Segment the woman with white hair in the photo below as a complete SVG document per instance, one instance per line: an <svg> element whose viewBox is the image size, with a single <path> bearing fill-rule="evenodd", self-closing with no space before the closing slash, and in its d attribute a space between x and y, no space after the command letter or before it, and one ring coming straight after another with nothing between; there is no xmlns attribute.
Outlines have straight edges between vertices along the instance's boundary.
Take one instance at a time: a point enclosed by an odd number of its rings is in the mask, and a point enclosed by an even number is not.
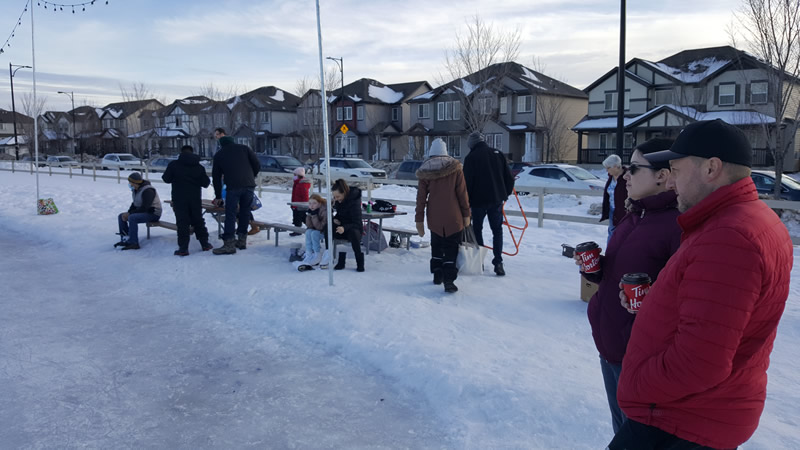
<svg viewBox="0 0 800 450"><path fill-rule="evenodd" d="M626 170L622 164L621 158L617 154L612 154L605 159L602 163L609 176L604 191L601 216L600 221L609 219L608 230L608 242L610 240L615 228L624 216L626 212L624 206L625 201L628 196L626 183L621 177L625 174Z"/></svg>

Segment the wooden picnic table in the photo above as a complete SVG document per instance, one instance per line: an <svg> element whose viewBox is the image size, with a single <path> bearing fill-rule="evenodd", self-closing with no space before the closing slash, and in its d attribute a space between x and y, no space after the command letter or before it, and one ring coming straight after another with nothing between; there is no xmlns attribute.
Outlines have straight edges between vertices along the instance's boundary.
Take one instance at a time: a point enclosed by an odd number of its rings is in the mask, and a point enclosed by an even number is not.
<svg viewBox="0 0 800 450"><path fill-rule="evenodd" d="M201 199L201 206L203 209L203 215L208 212L214 219L218 225L218 237L223 235L225 207L219 207L213 204L212 200L208 199ZM165 200L164 203L172 205L172 200Z"/></svg>
<svg viewBox="0 0 800 450"><path fill-rule="evenodd" d="M379 212L375 211L369 212L362 210L362 217L367 223L367 231L366 254L369 254L370 239L369 226L372 220L377 219L378 221L379 237L383 231L383 219L391 218L402 215L407 215L407 212L400 211L384 212ZM287 204L296 208L301 211L305 211L308 210L308 202L288 202ZM378 248L378 253L381 252L379 243Z"/></svg>

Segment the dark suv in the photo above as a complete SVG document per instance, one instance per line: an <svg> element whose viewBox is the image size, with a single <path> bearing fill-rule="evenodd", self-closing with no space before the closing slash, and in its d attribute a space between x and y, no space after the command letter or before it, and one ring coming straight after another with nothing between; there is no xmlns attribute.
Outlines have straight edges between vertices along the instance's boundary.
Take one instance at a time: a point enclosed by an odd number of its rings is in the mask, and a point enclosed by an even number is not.
<svg viewBox="0 0 800 450"><path fill-rule="evenodd" d="M258 154L257 156L261 165L260 172L273 172L292 173L297 167L303 167L303 164L297 159L291 156L285 155L270 155Z"/></svg>
<svg viewBox="0 0 800 450"><path fill-rule="evenodd" d="M416 173L417 169L422 165L423 161L419 160L408 160L401 163L397 171L394 176L395 179L406 180L417 180Z"/></svg>

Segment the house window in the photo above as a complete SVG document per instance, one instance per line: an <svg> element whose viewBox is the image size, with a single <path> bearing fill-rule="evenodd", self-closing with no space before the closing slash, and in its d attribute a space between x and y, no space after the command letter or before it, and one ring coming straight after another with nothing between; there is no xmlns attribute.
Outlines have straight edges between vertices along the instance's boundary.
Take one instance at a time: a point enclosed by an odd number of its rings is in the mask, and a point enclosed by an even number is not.
<svg viewBox="0 0 800 450"><path fill-rule="evenodd" d="M357 109L357 120L359 121L363 121L365 116L365 107L363 106L358 106Z"/></svg>
<svg viewBox="0 0 800 450"><path fill-rule="evenodd" d="M694 87L692 91L693 95L692 96L692 104L695 105L701 105L705 103L705 88Z"/></svg>
<svg viewBox="0 0 800 450"><path fill-rule="evenodd" d="M497 149L502 151L502 134L499 133L495 134L489 134L485 135L485 141L489 147Z"/></svg>
<svg viewBox="0 0 800 450"><path fill-rule="evenodd" d="M506 97L501 97L500 99L499 110L500 114L507 114L508 110L508 98Z"/></svg>
<svg viewBox="0 0 800 450"><path fill-rule="evenodd" d="M345 119L349 121L353 119L353 107L349 106L348 107L344 107L344 111Z"/></svg>
<svg viewBox="0 0 800 450"><path fill-rule="evenodd" d="M269 123L270 121L270 112L268 111L263 111L262 114L261 122L264 123Z"/></svg>
<svg viewBox="0 0 800 450"><path fill-rule="evenodd" d="M478 110L480 114L487 115L491 113L493 104L492 103L492 98L488 97L478 98Z"/></svg>
<svg viewBox="0 0 800 450"><path fill-rule="evenodd" d="M441 136L437 138L441 138L447 145L447 150L449 155L456 158L461 157L461 136Z"/></svg>
<svg viewBox="0 0 800 450"><path fill-rule="evenodd" d="M392 110L392 120L393 122L397 122L400 121L400 116L401 108L397 107L393 107Z"/></svg>
<svg viewBox="0 0 800 450"><path fill-rule="evenodd" d="M735 105L736 95L736 84L720 84L719 87L718 105L722 106L726 106Z"/></svg>
<svg viewBox="0 0 800 450"><path fill-rule="evenodd" d="M437 102L437 120L441 121L448 120L460 120L460 102L456 101L452 101L448 102Z"/></svg>
<svg viewBox="0 0 800 450"><path fill-rule="evenodd" d="M753 104L763 104L767 103L768 99L768 83L765 81L760 81L751 83L751 89L750 102Z"/></svg>
<svg viewBox="0 0 800 450"><path fill-rule="evenodd" d="M342 121L343 119L343 108L341 107L337 107L336 110L336 117L337 121Z"/></svg>
<svg viewBox="0 0 800 450"><path fill-rule="evenodd" d="M518 96L518 103L517 112L522 113L533 112L533 99L531 95L527 95L523 96Z"/></svg>
<svg viewBox="0 0 800 450"><path fill-rule="evenodd" d="M673 104L673 89L657 89L655 92L655 104L660 105Z"/></svg>
<svg viewBox="0 0 800 450"><path fill-rule="evenodd" d="M624 138L623 147L627 149L633 148L634 144L634 137L633 133L624 133Z"/></svg>
<svg viewBox="0 0 800 450"><path fill-rule="evenodd" d="M273 139L269 142L271 142L271 153L273 154L277 154L278 148L278 139Z"/></svg>
<svg viewBox="0 0 800 450"><path fill-rule="evenodd" d="M181 125L181 118L180 116L176 116L175 119L175 125L176 127L180 127Z"/></svg>
<svg viewBox="0 0 800 450"><path fill-rule="evenodd" d="M340 136L342 135L336 137L336 148L337 154L354 155L358 154L356 142L356 137L350 136Z"/></svg>
<svg viewBox="0 0 800 450"><path fill-rule="evenodd" d="M607 139L608 137L606 133L602 133L598 135L599 139L599 147L600 149L604 149L608 148L607 145Z"/></svg>
<svg viewBox="0 0 800 450"><path fill-rule="evenodd" d="M430 104L421 104L419 105L418 106L418 118L421 119L426 118L430 118Z"/></svg>
<svg viewBox="0 0 800 450"><path fill-rule="evenodd" d="M604 107L604 111L617 111L617 95L616 91L605 92ZM630 110L630 91L626 90L624 100L624 110Z"/></svg>

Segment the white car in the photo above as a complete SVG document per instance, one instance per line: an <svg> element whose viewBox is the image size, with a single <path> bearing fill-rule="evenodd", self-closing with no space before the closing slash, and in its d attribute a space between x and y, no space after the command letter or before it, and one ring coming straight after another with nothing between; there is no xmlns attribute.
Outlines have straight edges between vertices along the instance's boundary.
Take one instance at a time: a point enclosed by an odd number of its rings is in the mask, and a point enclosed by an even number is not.
<svg viewBox="0 0 800 450"><path fill-rule="evenodd" d="M76 167L81 164L70 156L49 156L46 161L49 166L56 167Z"/></svg>
<svg viewBox="0 0 800 450"><path fill-rule="evenodd" d="M373 168L364 160L357 158L331 158L331 180L342 178L358 177L365 178L371 177L381 179L386 179L387 175L385 171ZM327 167L324 157L318 161L314 167L314 173L319 174L324 174Z"/></svg>
<svg viewBox="0 0 800 450"><path fill-rule="evenodd" d="M128 153L109 153L104 156L100 163L103 169L115 169L119 168L121 170L143 170L144 166L141 160L133 155Z"/></svg>
<svg viewBox="0 0 800 450"><path fill-rule="evenodd" d="M546 164L527 167L520 171L515 180L515 188L518 193L525 192L541 187L577 189L582 189L602 191L605 186L605 181L597 177L583 168L576 166L564 164Z"/></svg>

